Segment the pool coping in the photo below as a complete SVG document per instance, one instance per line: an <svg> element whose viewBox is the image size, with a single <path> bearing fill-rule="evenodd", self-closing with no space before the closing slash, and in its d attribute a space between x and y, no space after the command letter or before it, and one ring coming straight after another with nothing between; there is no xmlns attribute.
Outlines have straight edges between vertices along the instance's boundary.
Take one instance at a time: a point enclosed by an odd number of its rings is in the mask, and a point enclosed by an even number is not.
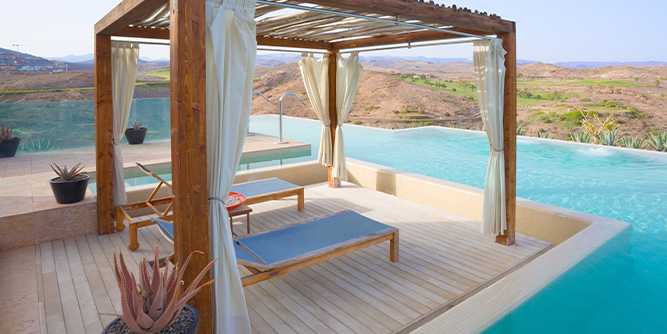
<svg viewBox="0 0 667 334"><path fill-rule="evenodd" d="M508 314L547 286L610 240L628 228L629 224L620 221L564 209L569 215L576 215L591 222L591 225L522 266L429 322L418 328L413 333L425 334L436 333L480 333Z"/></svg>

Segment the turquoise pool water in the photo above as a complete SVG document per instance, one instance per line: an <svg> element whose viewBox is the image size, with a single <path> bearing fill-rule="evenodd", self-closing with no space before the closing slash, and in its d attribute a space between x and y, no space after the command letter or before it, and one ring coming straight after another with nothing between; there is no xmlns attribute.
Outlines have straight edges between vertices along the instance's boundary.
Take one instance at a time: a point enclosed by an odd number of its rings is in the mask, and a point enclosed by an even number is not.
<svg viewBox="0 0 667 334"><path fill-rule="evenodd" d="M627 151L525 139L520 139L518 145L518 196L540 202L626 221L632 226L486 331L490 334L503 333L667 333L666 311L667 297L667 155L641 154ZM487 140L482 134L437 128L426 128L403 131L391 131L351 126L345 126L347 155L353 158L479 187L483 186L488 154ZM315 157L320 126L315 122L294 119L285 119L285 133L287 137L311 143ZM252 117L251 131L277 135L277 117Z"/></svg>

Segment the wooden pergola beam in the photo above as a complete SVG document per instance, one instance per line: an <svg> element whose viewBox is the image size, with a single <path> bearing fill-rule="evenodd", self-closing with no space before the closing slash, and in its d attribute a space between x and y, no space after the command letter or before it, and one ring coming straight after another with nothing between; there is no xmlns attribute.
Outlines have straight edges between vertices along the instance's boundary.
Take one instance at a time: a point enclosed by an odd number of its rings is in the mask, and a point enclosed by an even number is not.
<svg viewBox="0 0 667 334"><path fill-rule="evenodd" d="M113 106L112 85L111 36L98 34L95 37L95 66L94 70L95 92L95 122L96 176L97 223L98 229L98 234L106 234L113 233L114 210L113 199L114 168L113 157Z"/></svg>
<svg viewBox="0 0 667 334"><path fill-rule="evenodd" d="M103 17L101 20L96 23L95 28L96 34L114 35L119 31L140 20L144 19L167 3L167 0L124 0Z"/></svg>
<svg viewBox="0 0 667 334"><path fill-rule="evenodd" d="M398 34L390 34L357 39L348 40L332 43L334 49L340 50L365 47L381 46L384 45L399 44L411 42L423 42L456 38L461 38L461 36L445 32L435 31L421 31Z"/></svg>
<svg viewBox="0 0 667 334"><path fill-rule="evenodd" d="M314 41L294 39L289 39L275 38L263 36L257 36L257 44L262 46L285 47L297 48L320 49L326 50L334 48L331 43Z"/></svg>
<svg viewBox="0 0 667 334"><path fill-rule="evenodd" d="M514 28L513 22L458 10L424 2L419 2L412 0L308 0L309 3L337 9L347 10L362 13L371 13L403 18L414 19L431 24L451 25L460 28L479 30L489 34L494 34L502 32L512 32Z"/></svg>
<svg viewBox="0 0 667 334"><path fill-rule="evenodd" d="M507 229L505 234L496 238L497 243L509 246L515 244L516 226L516 167L517 163L516 156L517 103L517 73L516 64L517 60L516 45L516 35L513 28L512 32L498 34L502 40L503 46L507 53L505 57L505 65L506 69L504 97L504 116L503 120L504 128L504 146L505 168L506 210Z"/></svg>
<svg viewBox="0 0 667 334"><path fill-rule="evenodd" d="M123 37L142 38L170 40L170 33L169 29L159 28L130 27L128 26L117 31L114 35L115 36Z"/></svg>
<svg viewBox="0 0 667 334"><path fill-rule="evenodd" d="M331 150L334 151L336 134L336 129L338 125L337 104L337 62L338 52L335 50L330 50L328 57L328 109L330 121L331 145L332 145ZM333 165L327 168L328 183L329 187L340 187L340 180L335 179L333 176Z"/></svg>
<svg viewBox="0 0 667 334"><path fill-rule="evenodd" d="M211 240L209 224L208 179L206 121L206 29L205 0L171 0L170 32L171 36L171 76L170 87L171 109L171 148L174 201L174 216L175 238L174 247L177 263L182 263L189 254L196 251L204 255L194 255L183 279L187 286L212 258L211 253ZM212 287L208 286L195 296L191 303L199 312L198 333L214 333L214 297Z"/></svg>
<svg viewBox="0 0 667 334"><path fill-rule="evenodd" d="M319 49L326 50L334 48L331 43L324 42L293 39L287 39L262 36L257 36L257 44L262 46L285 47L298 48ZM141 38L145 38L166 40L170 40L170 30L162 28L127 27L125 27L114 34L114 36L122 37Z"/></svg>

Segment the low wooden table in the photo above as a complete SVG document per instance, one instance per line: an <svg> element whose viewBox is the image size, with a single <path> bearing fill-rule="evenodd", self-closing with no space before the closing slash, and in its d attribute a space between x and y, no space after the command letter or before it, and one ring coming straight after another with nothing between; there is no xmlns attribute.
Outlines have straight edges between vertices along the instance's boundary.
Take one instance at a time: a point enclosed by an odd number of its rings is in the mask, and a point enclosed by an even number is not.
<svg viewBox="0 0 667 334"><path fill-rule="evenodd" d="M235 235L233 229L233 218L236 217L245 215L246 216L247 234L250 234L250 213L252 212L252 208L251 208L245 204L243 204L233 209L228 211L230 219L230 228L233 234Z"/></svg>

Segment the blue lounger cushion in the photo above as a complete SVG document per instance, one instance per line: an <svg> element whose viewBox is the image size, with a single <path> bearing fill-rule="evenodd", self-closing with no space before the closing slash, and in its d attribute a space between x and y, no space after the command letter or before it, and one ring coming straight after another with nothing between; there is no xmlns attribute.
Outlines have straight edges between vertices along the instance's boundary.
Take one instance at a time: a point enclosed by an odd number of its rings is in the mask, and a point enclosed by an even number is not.
<svg viewBox="0 0 667 334"><path fill-rule="evenodd" d="M250 198L264 195L303 187L278 178L269 178L265 179L246 182L233 185L231 191L243 194L246 198Z"/></svg>
<svg viewBox="0 0 667 334"><path fill-rule="evenodd" d="M330 252L338 248L360 243L396 232L396 228L380 223L353 211L347 210L322 218L307 223L290 225L285 227L248 236L238 239L235 243L236 257L240 264L245 265L261 270L268 270ZM157 219L155 220L167 238L173 239L173 223Z"/></svg>

